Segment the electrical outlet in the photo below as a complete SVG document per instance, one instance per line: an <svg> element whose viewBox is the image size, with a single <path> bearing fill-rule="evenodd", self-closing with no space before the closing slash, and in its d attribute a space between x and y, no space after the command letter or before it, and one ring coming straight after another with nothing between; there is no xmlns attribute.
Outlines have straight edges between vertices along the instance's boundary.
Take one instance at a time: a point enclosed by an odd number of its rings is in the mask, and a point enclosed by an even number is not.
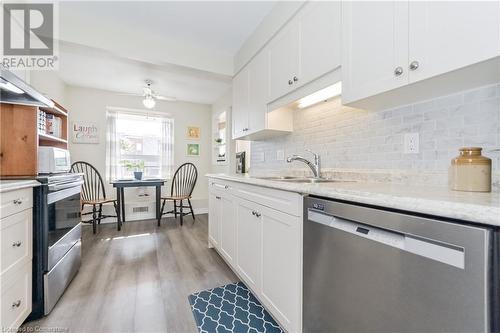
<svg viewBox="0 0 500 333"><path fill-rule="evenodd" d="M277 150L276 153L276 157L277 161L284 161L285 157L284 156L284 150Z"/></svg>
<svg viewBox="0 0 500 333"><path fill-rule="evenodd" d="M406 133L404 136L404 153L407 154L418 154L419 152L419 133Z"/></svg>

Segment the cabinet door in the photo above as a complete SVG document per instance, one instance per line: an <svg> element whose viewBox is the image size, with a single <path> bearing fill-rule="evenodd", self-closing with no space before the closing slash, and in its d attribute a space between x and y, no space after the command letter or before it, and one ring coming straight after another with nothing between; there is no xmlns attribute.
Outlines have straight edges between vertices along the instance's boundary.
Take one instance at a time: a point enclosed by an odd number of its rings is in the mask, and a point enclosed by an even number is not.
<svg viewBox="0 0 500 333"><path fill-rule="evenodd" d="M343 22L342 55L343 68L342 66L343 89L342 98L344 103L348 103L381 93L408 84L408 2L392 1L383 2L379 1L370 2L352 1L347 1L342 3ZM401 70L401 74L397 74L396 70Z"/></svg>
<svg viewBox="0 0 500 333"><path fill-rule="evenodd" d="M301 74L299 71L299 39L298 26L295 21L290 21L270 42L268 51L269 57L269 67L270 75L269 80L270 102L289 93L294 87L293 77L300 78Z"/></svg>
<svg viewBox="0 0 500 333"><path fill-rule="evenodd" d="M234 197L228 194L223 194L219 200L220 206L220 249L223 256L225 257L229 264L233 265L236 258L236 223L235 202Z"/></svg>
<svg viewBox="0 0 500 333"><path fill-rule="evenodd" d="M297 18L299 26L300 40L300 69L301 75L295 85L300 86L313 80L339 67L341 63L341 1L311 1L302 9Z"/></svg>
<svg viewBox="0 0 500 333"><path fill-rule="evenodd" d="M249 76L248 67L246 67L233 78L233 104L232 109L233 139L240 137L245 134L245 130L248 126L248 115L249 93Z"/></svg>
<svg viewBox="0 0 500 333"><path fill-rule="evenodd" d="M248 124L249 132L251 133L266 129L266 123L267 103L269 96L269 67L267 50L263 50L257 54L248 66L249 68L249 95L248 118Z"/></svg>
<svg viewBox="0 0 500 333"><path fill-rule="evenodd" d="M241 276L249 286L257 293L260 291L261 257L262 257L261 246L261 218L257 217L254 213L257 209L258 205L242 199L237 199L237 269Z"/></svg>
<svg viewBox="0 0 500 333"><path fill-rule="evenodd" d="M262 250L263 254L262 273L262 294L263 300L280 322L286 325L286 329L292 332L300 330L300 311L301 293L302 293L300 281L301 272L300 261L301 259L300 218L293 216L269 208L264 207L258 212L262 214Z"/></svg>
<svg viewBox="0 0 500 333"><path fill-rule="evenodd" d="M500 1L410 1L409 10L409 63L418 64L418 68L410 69L410 82L414 82L483 61L500 55Z"/></svg>
<svg viewBox="0 0 500 333"><path fill-rule="evenodd" d="M220 226L221 210L220 195L216 192L210 190L209 197L209 240L214 247L219 248L220 246Z"/></svg>

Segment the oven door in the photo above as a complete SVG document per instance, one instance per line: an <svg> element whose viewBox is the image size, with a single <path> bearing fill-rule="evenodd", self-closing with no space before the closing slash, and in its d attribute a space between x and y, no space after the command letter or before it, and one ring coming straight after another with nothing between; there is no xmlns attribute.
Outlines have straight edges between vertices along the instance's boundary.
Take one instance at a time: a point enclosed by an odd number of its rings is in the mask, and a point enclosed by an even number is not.
<svg viewBox="0 0 500 333"><path fill-rule="evenodd" d="M80 182L75 186L67 187L63 189L59 189L54 191L49 191L47 199L47 219L48 239L47 237L48 253L45 271L50 271L81 238L81 227L80 223L81 209L80 195L81 189Z"/></svg>

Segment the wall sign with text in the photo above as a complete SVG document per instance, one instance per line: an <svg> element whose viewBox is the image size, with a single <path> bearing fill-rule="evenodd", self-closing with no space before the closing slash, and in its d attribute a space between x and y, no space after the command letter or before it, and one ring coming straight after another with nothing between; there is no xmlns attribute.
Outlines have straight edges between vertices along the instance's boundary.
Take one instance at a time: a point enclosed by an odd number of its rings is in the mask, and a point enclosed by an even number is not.
<svg viewBox="0 0 500 333"><path fill-rule="evenodd" d="M85 122L76 121L72 123L71 132L72 130L72 142L74 143L91 144L95 144L99 143L99 130L96 123L90 122Z"/></svg>

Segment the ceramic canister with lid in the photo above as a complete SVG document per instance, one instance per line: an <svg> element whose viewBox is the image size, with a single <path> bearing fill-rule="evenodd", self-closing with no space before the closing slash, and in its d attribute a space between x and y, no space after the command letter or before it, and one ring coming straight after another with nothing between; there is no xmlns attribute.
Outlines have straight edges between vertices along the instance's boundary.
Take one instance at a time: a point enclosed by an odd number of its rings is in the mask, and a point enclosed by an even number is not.
<svg viewBox="0 0 500 333"><path fill-rule="evenodd" d="M481 155L482 148L478 147L466 147L459 149L460 155L452 160L450 171L451 189L458 191L485 192L491 192L491 159Z"/></svg>

